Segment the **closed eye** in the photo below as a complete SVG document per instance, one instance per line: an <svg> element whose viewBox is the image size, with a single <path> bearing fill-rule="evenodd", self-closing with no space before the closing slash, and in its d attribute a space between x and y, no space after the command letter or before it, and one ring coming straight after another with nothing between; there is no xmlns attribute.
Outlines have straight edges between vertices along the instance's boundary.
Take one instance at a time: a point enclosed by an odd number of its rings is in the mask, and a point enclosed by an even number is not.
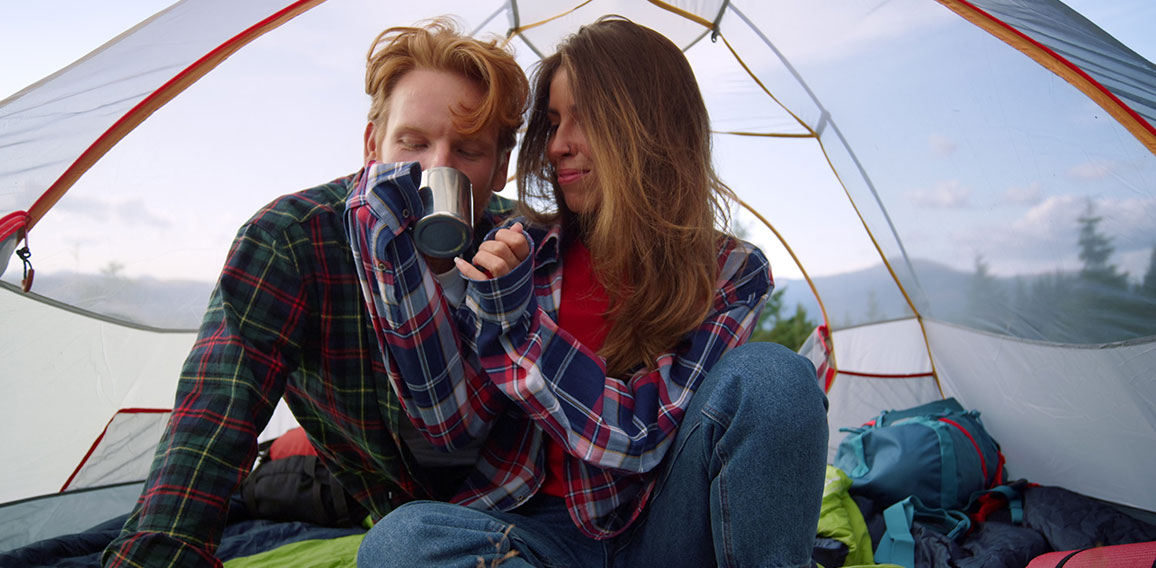
<svg viewBox="0 0 1156 568"><path fill-rule="evenodd" d="M409 150L416 150L425 148L428 144L424 139L415 137L402 137L398 139L398 144L403 148Z"/></svg>

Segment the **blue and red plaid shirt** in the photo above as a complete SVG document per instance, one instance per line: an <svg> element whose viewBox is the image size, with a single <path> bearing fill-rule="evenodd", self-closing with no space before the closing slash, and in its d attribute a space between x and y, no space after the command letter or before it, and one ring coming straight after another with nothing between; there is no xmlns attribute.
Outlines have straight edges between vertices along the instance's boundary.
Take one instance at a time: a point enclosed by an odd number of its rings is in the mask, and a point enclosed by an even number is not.
<svg viewBox="0 0 1156 568"><path fill-rule="evenodd" d="M607 538L623 532L640 513L654 484L649 473L662 461L696 389L723 353L748 339L772 285L768 261L755 246L729 237L720 243L718 258L720 273L713 308L705 321L657 360L657 369L640 368L626 379L606 377L605 361L555 325L563 278L561 227L527 227L532 254L509 274L489 281L470 282L464 305L451 309L407 234L422 208L417 192L417 169L411 164L374 164L350 197L346 214L350 238L374 329L386 352L387 373L406 413L433 444L450 451L480 436L488 436L474 471L453 501L469 506L509 510L528 500L540 488L545 475L543 434L566 449L566 504L581 530L593 538Z"/></svg>
<svg viewBox="0 0 1156 568"><path fill-rule="evenodd" d="M282 395L320 453L320 459L347 490L379 518L399 501L415 498L449 499L457 485L455 479L439 484L443 471L424 470L407 454L397 436L401 410L385 371L382 355L366 312L344 223L346 199L364 171L327 184L276 199L242 226L230 250L195 343L180 375L174 408L141 497L120 536L107 548L103 561L109 566L220 566L214 555L227 519L228 504L257 455L257 438ZM493 199L479 235L512 209L513 201Z"/></svg>

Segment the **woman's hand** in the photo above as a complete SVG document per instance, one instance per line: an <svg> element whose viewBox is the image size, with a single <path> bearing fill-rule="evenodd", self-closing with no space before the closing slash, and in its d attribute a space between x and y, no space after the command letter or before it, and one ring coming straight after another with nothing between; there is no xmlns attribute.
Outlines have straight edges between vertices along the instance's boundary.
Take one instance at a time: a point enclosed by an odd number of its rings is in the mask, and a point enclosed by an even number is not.
<svg viewBox="0 0 1156 568"><path fill-rule="evenodd" d="M498 229L493 238L482 243L473 259L472 264L459 257L453 260L461 273L468 278L475 280L484 280L500 277L510 272L529 255L529 244L524 234L523 225L519 222L508 228Z"/></svg>

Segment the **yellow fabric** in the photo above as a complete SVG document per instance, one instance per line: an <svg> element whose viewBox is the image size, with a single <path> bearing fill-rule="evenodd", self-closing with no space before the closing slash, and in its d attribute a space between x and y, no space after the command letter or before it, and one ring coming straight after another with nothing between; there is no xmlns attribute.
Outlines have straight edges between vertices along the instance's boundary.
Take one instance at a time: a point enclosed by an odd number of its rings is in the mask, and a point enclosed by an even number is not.
<svg viewBox="0 0 1156 568"><path fill-rule="evenodd" d="M312 568L356 568L357 551L365 534L356 534L349 536L325 540L308 540L284 545L262 553L234 559L224 562L224 568L282 568L290 566L308 566Z"/></svg>
<svg viewBox="0 0 1156 568"><path fill-rule="evenodd" d="M872 544L866 523L858 507L849 494L852 481L843 471L828 464L817 533L819 537L832 538L848 546L848 552L843 566L866 565L874 565Z"/></svg>

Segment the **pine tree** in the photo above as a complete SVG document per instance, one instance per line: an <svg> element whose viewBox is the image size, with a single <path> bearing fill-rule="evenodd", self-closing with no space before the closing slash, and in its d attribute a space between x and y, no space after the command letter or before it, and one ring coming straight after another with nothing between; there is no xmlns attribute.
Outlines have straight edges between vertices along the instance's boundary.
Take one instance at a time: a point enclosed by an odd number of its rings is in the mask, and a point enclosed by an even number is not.
<svg viewBox="0 0 1156 568"><path fill-rule="evenodd" d="M1099 223L1103 221L1103 217L1096 216L1093 203L1089 200L1084 214L1078 220L1080 226L1077 244L1079 248L1079 259L1084 263L1079 276L1087 282L1111 286L1115 288L1125 288L1127 284L1127 273L1118 273L1115 265L1109 263L1109 259L1114 252L1114 248L1111 244L1111 238L1100 233L1098 229Z"/></svg>
<svg viewBox="0 0 1156 568"><path fill-rule="evenodd" d="M785 287L772 293L765 306L749 341L762 341L778 343L783 345L790 349L797 351L809 336L817 324L808 319L806 311L802 304L797 304L795 314L789 318L784 318L782 314L783 304L782 297Z"/></svg>
<svg viewBox="0 0 1156 568"><path fill-rule="evenodd" d="M878 300L877 295L874 289L869 289L868 292L866 310L866 323L875 323L884 319Z"/></svg>
<svg viewBox="0 0 1156 568"><path fill-rule="evenodd" d="M990 273L989 266L981 253L975 257L975 270L968 289L966 317L981 329L997 331L1001 329L1007 317L1007 308L1005 296L998 281Z"/></svg>
<svg viewBox="0 0 1156 568"><path fill-rule="evenodd" d="M1154 246L1151 253L1148 267L1141 283L1140 283L1138 292L1143 295L1156 298L1156 246Z"/></svg>

